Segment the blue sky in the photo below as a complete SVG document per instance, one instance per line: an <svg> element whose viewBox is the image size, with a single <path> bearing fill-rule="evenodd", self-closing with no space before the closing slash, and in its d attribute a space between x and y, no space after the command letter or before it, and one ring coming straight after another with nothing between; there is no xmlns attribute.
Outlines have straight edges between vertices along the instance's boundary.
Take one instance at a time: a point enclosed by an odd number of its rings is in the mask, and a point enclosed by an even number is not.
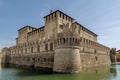
<svg viewBox="0 0 120 80"><path fill-rule="evenodd" d="M26 26L24 25L29 25L37 27L43 26L44 25L44 21L43 17L50 12L51 8L53 10L58 10L58 9L66 13L70 16L72 17L81 24L85 26L87 28L98 34L98 42L107 46L111 48L114 47L118 49L120 49L120 39L119 35L120 27L120 0L0 0L0 48L4 48L3 47L15 45L15 39L17 36L17 30L20 28Z"/></svg>

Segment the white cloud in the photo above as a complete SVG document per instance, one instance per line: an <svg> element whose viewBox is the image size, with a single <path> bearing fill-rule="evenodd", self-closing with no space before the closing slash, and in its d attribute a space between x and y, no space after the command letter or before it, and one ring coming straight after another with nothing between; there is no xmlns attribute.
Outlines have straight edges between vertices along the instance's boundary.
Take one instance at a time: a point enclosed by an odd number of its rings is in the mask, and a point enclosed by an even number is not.
<svg viewBox="0 0 120 80"><path fill-rule="evenodd" d="M98 42L100 42L102 44L107 46L111 48L115 48L120 49L119 42L120 44L120 38L116 36L105 35L103 36L99 36L98 38Z"/></svg>
<svg viewBox="0 0 120 80"><path fill-rule="evenodd" d="M120 23L119 25L120 21L120 20L116 19L117 20L112 21L114 20L109 21L111 22L107 21L104 23L103 21L102 25L100 24L98 24L99 27L98 32L98 36L99 34L98 39L98 41L102 44L107 46L111 48L115 48L120 49L120 44L119 46L120 40L120 36L119 38L120 32L119 34L120 30Z"/></svg>
<svg viewBox="0 0 120 80"><path fill-rule="evenodd" d="M53 9L49 4L45 4L42 8L44 9L40 12L40 16L43 17L48 14L48 11L52 9Z"/></svg>
<svg viewBox="0 0 120 80"><path fill-rule="evenodd" d="M15 45L15 41L13 40L14 41L10 40L12 41L8 40L0 40L0 49L4 48L5 47L9 47Z"/></svg>

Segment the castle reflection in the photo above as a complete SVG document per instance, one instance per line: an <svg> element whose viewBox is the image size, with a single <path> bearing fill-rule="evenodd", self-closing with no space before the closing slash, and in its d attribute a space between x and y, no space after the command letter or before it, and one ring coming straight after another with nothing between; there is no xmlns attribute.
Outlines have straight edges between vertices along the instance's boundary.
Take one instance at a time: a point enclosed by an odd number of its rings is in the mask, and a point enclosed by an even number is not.
<svg viewBox="0 0 120 80"><path fill-rule="evenodd" d="M0 77L1 75L0 80L8 80L6 79L10 77L11 79L12 77L12 80L36 80L40 79L41 80L120 80L120 65L110 65L112 66L108 66L96 67L97 68L93 67L95 68L83 69L80 73L74 74L67 74L51 73L41 73L41 71L36 70L38 71L36 71L24 69L20 69L8 68L9 67L5 68L2 68L2 71L0 71ZM6 77L1 76L2 75L6 75ZM10 75L7 74L9 73Z"/></svg>

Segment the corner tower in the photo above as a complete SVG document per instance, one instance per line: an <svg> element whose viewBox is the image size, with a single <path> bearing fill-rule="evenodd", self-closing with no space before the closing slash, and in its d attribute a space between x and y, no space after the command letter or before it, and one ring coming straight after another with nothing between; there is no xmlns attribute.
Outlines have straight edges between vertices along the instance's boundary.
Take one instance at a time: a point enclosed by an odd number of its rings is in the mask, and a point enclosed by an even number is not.
<svg viewBox="0 0 120 80"><path fill-rule="evenodd" d="M58 72L63 72L70 73L79 72L81 69L80 53L79 52L80 38L78 33L78 31L79 33L78 28L74 23L72 24L67 23L67 24L60 25L59 27L61 27L62 31L57 34L55 40L55 44L54 42L55 46L55 50L54 59L53 71Z"/></svg>

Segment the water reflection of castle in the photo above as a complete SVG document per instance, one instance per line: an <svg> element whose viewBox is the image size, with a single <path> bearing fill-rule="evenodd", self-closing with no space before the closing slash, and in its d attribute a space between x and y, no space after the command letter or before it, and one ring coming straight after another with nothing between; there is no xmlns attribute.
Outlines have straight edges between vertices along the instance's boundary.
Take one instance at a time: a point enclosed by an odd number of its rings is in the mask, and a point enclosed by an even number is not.
<svg viewBox="0 0 120 80"><path fill-rule="evenodd" d="M16 45L9 48L4 48L6 49L2 51L6 54L7 63L16 65L21 66L33 66L39 68L39 67L52 69L53 71L58 72L79 72L82 68L89 67L104 65L108 65L110 64L109 53L110 49L107 47L97 42L97 35L83 26L77 22L72 18L64 13L58 10L57 11L51 12L51 13L44 17L45 21L45 25L44 26L37 29L35 27L29 26L28 25L18 30L18 38L16 38Z"/></svg>

